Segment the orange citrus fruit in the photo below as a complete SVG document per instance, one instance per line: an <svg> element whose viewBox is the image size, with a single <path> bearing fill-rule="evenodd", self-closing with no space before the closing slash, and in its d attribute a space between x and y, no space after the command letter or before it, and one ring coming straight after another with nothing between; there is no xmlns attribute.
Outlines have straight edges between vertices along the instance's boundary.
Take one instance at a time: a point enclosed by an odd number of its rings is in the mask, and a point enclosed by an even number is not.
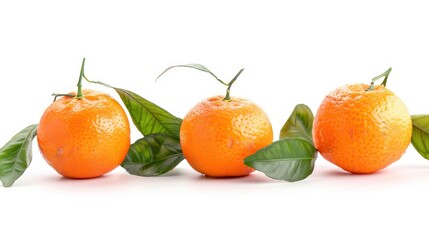
<svg viewBox="0 0 429 240"><path fill-rule="evenodd" d="M234 177L247 175L254 170L244 164L244 159L258 150L272 143L273 139L273 133L271 124L267 115L258 105L247 99L230 97L230 100L224 100L224 96L216 96L205 99L190 110L183 120L180 131L180 141L183 153L190 165L197 171L207 176L216 177Z"/></svg>
<svg viewBox="0 0 429 240"><path fill-rule="evenodd" d="M369 84L355 84L338 88L329 94L322 102L315 117L313 127L313 137L315 146L324 158L351 173L372 173L384 168L399 159L403 154L410 143L412 130L411 118L405 105L395 94L381 85L375 86L373 90L369 90Z"/></svg>
<svg viewBox="0 0 429 240"><path fill-rule="evenodd" d="M37 132L37 138L40 151L46 160L57 172L66 177L73 178L91 178L100 176L112 170L121 164L125 157L130 145L130 128L127 116L123 109L118 102L106 94L90 90L83 90L83 98L78 98L66 96L54 101L45 111L40 121Z"/></svg>

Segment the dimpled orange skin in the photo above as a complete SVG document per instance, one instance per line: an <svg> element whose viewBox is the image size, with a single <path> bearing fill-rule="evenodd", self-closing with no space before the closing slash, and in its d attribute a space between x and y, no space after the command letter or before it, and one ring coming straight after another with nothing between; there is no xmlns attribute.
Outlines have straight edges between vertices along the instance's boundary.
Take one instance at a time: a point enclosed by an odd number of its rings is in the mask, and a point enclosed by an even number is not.
<svg viewBox="0 0 429 240"><path fill-rule="evenodd" d="M54 102L47 108L42 117L38 126L37 134L37 138L40 151L45 159L57 172L66 177L73 178L92 178L100 176L112 170L121 164L126 155L130 145L130 129L128 119L123 109L118 102L106 94L101 93L90 90L83 90L83 99L78 99L71 97L63 97Z"/></svg>
<svg viewBox="0 0 429 240"><path fill-rule="evenodd" d="M369 86L365 84L346 85L335 90L324 99L319 108L314 120L313 135L315 146L324 158L351 173L372 173L384 168L396 161L401 157L410 143L412 130L411 118L405 105L394 93L382 86L375 86L374 91L366 91Z"/></svg>
<svg viewBox="0 0 429 240"><path fill-rule="evenodd" d="M224 101L222 96L215 96L204 100L196 105L185 117L181 126L180 133L180 141L184 156L192 167L197 171L207 176L214 177L235 177L249 175L254 169L244 165L244 159L258 150L272 143L273 139L273 133L270 121L266 113L258 106L249 100L241 98L231 98L231 101Z"/></svg>

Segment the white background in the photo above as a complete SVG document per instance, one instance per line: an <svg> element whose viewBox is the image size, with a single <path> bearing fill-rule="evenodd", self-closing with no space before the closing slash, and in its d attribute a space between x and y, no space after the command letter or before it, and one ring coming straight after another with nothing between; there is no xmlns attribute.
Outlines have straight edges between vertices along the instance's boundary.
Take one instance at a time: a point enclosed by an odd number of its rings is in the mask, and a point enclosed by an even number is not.
<svg viewBox="0 0 429 240"><path fill-rule="evenodd" d="M224 94L225 88L208 75L188 69L178 69L168 73L155 84L155 78L165 67L176 64L203 63L226 81L230 80L241 67L247 68L232 89L232 95L251 99L265 109L272 122L276 140L282 125L296 104L305 103L315 112L323 97L337 87L350 83L368 83L372 77L393 67L387 86L407 104L411 114L429 113L427 97L429 57L429 7L425 1L264 1L154 1L147 3L140 1L17 1L0 1L0 98L1 110L0 145L4 144L17 132L29 124L37 123L42 113L52 100L52 92L66 93L75 89L82 58L87 57L86 75L92 79L131 90L160 105L178 117L183 117L191 107L204 98L218 94ZM247 177L231 179L207 179L195 173L184 160L172 173L161 177L147 178L130 176L121 167L100 178L88 180L72 180L63 178L46 164L34 143L34 157L31 166L12 188L0 188L0 235L5 239L41 238L46 239L155 239L159 238L208 239L300 239L304 238L363 239L397 237L401 239L427 239L426 220L429 213L429 162L421 158L411 146L401 159L384 170L372 175L349 175L319 156L313 175L301 182L293 183L272 180L257 172ZM114 91L85 82L85 87L106 91L119 100ZM132 141L139 139L139 133L133 128Z"/></svg>

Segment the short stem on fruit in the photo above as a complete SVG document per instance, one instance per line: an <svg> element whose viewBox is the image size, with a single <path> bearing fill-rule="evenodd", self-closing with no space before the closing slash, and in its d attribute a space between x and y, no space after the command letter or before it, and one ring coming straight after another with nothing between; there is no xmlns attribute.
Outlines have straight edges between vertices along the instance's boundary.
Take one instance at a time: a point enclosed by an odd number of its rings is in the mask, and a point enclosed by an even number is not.
<svg viewBox="0 0 429 240"><path fill-rule="evenodd" d="M231 100L230 95L230 89L233 84L244 70L244 68L240 70L235 76L227 85L228 86L226 91L226 95L224 99L222 100L226 101L230 101Z"/></svg>
<svg viewBox="0 0 429 240"><path fill-rule="evenodd" d="M85 62L85 58L83 58L81 69L79 77L79 80L77 86L78 88L76 98L81 99L79 98L83 98L82 87L82 79L84 75L84 68Z"/></svg>
<svg viewBox="0 0 429 240"><path fill-rule="evenodd" d="M384 79L382 83L380 84L385 87L386 87L387 81L389 75L392 70L392 68L390 68L383 73L373 78L371 82L370 87L366 90L369 91L373 91L375 86L374 85L375 81L379 80L379 79L384 77Z"/></svg>

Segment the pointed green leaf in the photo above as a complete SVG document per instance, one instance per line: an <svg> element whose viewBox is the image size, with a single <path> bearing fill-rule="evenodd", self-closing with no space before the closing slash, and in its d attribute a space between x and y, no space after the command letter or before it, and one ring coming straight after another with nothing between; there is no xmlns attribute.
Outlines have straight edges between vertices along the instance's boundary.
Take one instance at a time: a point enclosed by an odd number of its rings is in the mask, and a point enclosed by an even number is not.
<svg viewBox="0 0 429 240"><path fill-rule="evenodd" d="M290 116L282 128L280 134L280 139L289 137L296 138L300 138L306 140L312 144L313 144L312 135L313 122L314 118L313 114L309 107L303 104L298 104L295 108Z"/></svg>
<svg viewBox="0 0 429 240"><path fill-rule="evenodd" d="M157 176L168 172L175 168L184 158L181 149L180 143L177 138L164 134L156 134L152 135L148 135L132 144L125 159L121 165L128 172L133 175L142 176Z"/></svg>
<svg viewBox="0 0 429 240"><path fill-rule="evenodd" d="M133 121L138 130L144 135L148 135L160 133L164 133L180 138L180 128L182 121L182 119L176 117L171 114L167 111L153 103L138 95L128 90L123 89L119 88L114 88L119 95L128 110Z"/></svg>
<svg viewBox="0 0 429 240"><path fill-rule="evenodd" d="M176 117L164 109L133 92L125 89L114 87L108 84L98 81L92 81L88 79L84 74L83 78L89 82L101 85L110 88L114 89L118 94L126 107L131 117L134 124L139 131L144 135L148 135L160 133L164 133L180 138L180 128L182 121L182 119Z"/></svg>
<svg viewBox="0 0 429 240"><path fill-rule="evenodd" d="M22 130L14 136L12 138L8 143L0 149L0 179L2 182L4 187L8 187L12 186L15 181L21 176L31 163L32 157L32 141L36 135L37 129L37 124L29 126Z"/></svg>
<svg viewBox="0 0 429 240"><path fill-rule="evenodd" d="M413 115L412 117L411 115L413 127L412 134L411 142L414 147L424 159L429 159L429 115Z"/></svg>
<svg viewBox="0 0 429 240"><path fill-rule="evenodd" d="M258 151L249 157L245 158L244 163L248 166L255 168L255 169L264 173L270 178L292 182L302 180L309 176L313 171L315 161L317 157L317 151L312 144L307 141L300 138L285 138L275 142L268 146Z"/></svg>

